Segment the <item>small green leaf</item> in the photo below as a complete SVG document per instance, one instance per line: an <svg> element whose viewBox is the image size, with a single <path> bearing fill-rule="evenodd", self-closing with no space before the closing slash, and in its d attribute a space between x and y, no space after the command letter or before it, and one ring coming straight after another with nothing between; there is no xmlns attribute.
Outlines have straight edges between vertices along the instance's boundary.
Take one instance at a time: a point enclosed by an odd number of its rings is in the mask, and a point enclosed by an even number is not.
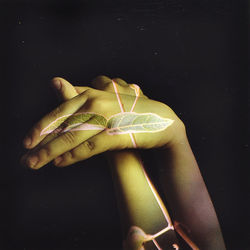
<svg viewBox="0 0 250 250"><path fill-rule="evenodd" d="M106 126L107 120L104 116L94 113L90 112L87 112L83 113L79 113L66 115L58 118L47 126L41 133L41 135L46 134L52 133L52 132L56 133L65 132L71 130L85 130L98 129L102 128L103 130ZM86 121L87 123L89 125L86 125Z"/></svg>
<svg viewBox="0 0 250 250"><path fill-rule="evenodd" d="M103 116L95 113L89 112L83 113L78 113L71 115L66 115L58 118L46 127L41 133L41 135L45 134L54 133L60 133L69 131L84 130L102 130L106 129L107 133L111 135L112 134L142 133L152 133L161 131L165 129L173 123L173 120L167 118L163 118L156 114L152 113L145 113L125 112L119 113L110 117L108 120Z"/></svg>
<svg viewBox="0 0 250 250"><path fill-rule="evenodd" d="M137 133L152 133L161 131L165 129L173 123L173 120L167 118L163 118L153 113L143 113L127 112L123 112L125 113L121 113L114 115L110 118L109 119L107 123L107 130L108 134L116 134Z"/></svg>
<svg viewBox="0 0 250 250"><path fill-rule="evenodd" d="M80 113L72 115L72 116L63 123L64 127L63 131L65 132L69 130L88 130L102 128L104 129L106 126L107 120L104 116L94 113L87 112L85 113Z"/></svg>

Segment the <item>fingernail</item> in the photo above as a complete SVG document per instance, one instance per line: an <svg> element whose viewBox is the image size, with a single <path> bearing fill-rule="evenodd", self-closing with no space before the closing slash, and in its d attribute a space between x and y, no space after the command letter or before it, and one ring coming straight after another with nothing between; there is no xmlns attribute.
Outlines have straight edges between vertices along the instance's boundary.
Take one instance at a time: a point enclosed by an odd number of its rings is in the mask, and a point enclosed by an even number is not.
<svg viewBox="0 0 250 250"><path fill-rule="evenodd" d="M38 161L38 157L36 156L32 156L27 159L28 165L30 168L33 168L37 165Z"/></svg>
<svg viewBox="0 0 250 250"><path fill-rule="evenodd" d="M57 165L64 159L60 156L56 158L55 157L54 164Z"/></svg>
<svg viewBox="0 0 250 250"><path fill-rule="evenodd" d="M54 80L53 83L54 87L58 90L60 90L62 86L62 85L61 81L57 79L58 80Z"/></svg>
<svg viewBox="0 0 250 250"><path fill-rule="evenodd" d="M32 141L31 142L31 138L27 137L23 140L23 143L25 147L29 147L30 146Z"/></svg>

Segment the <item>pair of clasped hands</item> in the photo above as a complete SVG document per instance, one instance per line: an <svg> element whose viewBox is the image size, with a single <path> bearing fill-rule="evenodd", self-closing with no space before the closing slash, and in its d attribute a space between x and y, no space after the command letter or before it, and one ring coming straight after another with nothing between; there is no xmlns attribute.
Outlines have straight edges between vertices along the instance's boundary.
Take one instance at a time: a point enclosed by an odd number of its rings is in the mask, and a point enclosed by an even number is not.
<svg viewBox="0 0 250 250"><path fill-rule="evenodd" d="M43 134L42 131L52 123L61 117L69 117L77 113L93 112L108 118L121 112L117 97L117 93L121 100L124 110L129 112L135 100L135 90L127 82L119 78L112 79L105 76L98 76L91 82L91 87L85 86L74 86L64 79L59 77L52 78L52 84L63 101L59 106L46 115L39 121L35 124L27 134L23 142L25 148L30 150L20 159L22 163L32 169L39 169L48 163L53 160L55 166L62 167L87 159L95 155L108 151L125 149L134 147L129 134L118 134L110 135L104 130L69 130L62 133L53 133ZM140 113L151 113L156 114L161 117L170 119L174 121L171 125L162 131L149 133L133 133L136 142L137 148L146 149L158 147L170 147L179 141L184 125L170 107L160 102L152 100L144 95L141 90L133 112ZM112 80L116 83L118 93L115 92Z"/></svg>

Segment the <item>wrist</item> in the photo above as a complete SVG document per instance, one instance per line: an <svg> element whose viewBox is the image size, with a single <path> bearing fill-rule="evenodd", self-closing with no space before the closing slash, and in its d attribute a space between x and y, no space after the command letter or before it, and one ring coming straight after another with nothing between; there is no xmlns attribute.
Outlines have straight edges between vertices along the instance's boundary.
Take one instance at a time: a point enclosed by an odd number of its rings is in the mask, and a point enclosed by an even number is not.
<svg viewBox="0 0 250 250"><path fill-rule="evenodd" d="M174 122L172 126L171 127L171 136L165 145L165 148L170 149L178 147L180 145L182 145L188 143L186 131L185 125L178 117Z"/></svg>

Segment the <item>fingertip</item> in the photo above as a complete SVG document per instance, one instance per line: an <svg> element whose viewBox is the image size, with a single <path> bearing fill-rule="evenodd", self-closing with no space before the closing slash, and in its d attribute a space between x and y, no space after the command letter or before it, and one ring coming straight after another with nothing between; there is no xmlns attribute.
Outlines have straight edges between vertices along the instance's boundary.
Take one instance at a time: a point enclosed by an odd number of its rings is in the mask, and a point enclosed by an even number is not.
<svg viewBox="0 0 250 250"><path fill-rule="evenodd" d="M23 145L26 149L30 149L32 144L32 139L29 137L25 137L23 141Z"/></svg>
<svg viewBox="0 0 250 250"><path fill-rule="evenodd" d="M41 168L40 166L39 168L37 163L32 160L28 158L28 152L27 154L23 155L20 160L20 164L27 169L32 170L37 170Z"/></svg>
<svg viewBox="0 0 250 250"><path fill-rule="evenodd" d="M62 82L60 78L58 77L56 77L52 79L51 82L53 86L56 90L61 90L62 88Z"/></svg>
<svg viewBox="0 0 250 250"><path fill-rule="evenodd" d="M53 163L56 167L60 167L63 160L62 156L58 156L58 157L54 159Z"/></svg>

